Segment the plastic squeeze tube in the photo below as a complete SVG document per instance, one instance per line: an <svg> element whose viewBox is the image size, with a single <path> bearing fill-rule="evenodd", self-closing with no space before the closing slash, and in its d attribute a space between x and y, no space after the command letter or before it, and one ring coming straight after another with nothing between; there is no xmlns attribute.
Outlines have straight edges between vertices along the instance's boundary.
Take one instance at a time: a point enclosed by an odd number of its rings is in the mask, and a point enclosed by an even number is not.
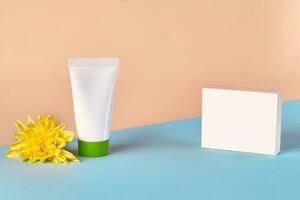
<svg viewBox="0 0 300 200"><path fill-rule="evenodd" d="M80 156L95 157L106 156L109 152L109 140L111 124L113 102L114 96L114 91L118 66L118 58L95 58L93 59L69 59L69 69L70 73L72 90L74 111L78 138L78 152Z"/></svg>

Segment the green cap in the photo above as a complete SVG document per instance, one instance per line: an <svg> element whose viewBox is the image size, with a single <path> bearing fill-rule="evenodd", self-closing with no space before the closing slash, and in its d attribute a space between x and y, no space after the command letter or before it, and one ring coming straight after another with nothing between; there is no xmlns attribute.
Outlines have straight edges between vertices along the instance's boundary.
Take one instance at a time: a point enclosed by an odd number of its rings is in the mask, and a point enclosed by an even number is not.
<svg viewBox="0 0 300 200"><path fill-rule="evenodd" d="M92 142L90 141L83 141L78 139L78 152L80 156L91 157L100 157L108 155L109 151L109 140L99 141Z"/></svg>

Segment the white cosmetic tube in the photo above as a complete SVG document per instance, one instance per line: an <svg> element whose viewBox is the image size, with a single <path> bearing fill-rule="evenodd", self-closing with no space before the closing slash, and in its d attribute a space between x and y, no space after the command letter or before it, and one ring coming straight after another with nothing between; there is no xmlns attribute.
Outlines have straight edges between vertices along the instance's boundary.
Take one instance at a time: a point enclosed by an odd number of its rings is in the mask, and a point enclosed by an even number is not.
<svg viewBox="0 0 300 200"><path fill-rule="evenodd" d="M109 140L111 124L113 102L115 85L118 66L118 58L95 58L93 59L70 59L68 64L70 73L72 89L74 111L78 138L78 153L82 156L93 157L106 156L109 152Z"/></svg>

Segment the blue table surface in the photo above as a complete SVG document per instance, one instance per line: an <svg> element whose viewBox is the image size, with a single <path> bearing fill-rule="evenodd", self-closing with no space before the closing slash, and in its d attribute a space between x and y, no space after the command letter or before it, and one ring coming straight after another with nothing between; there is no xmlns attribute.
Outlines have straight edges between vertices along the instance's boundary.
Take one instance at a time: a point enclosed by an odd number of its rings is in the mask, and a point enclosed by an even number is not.
<svg viewBox="0 0 300 200"><path fill-rule="evenodd" d="M61 165L49 163L44 164L40 163L34 164L20 162L16 159L5 158L5 151L9 148L5 146L0 146L0 199L101 199L105 200L116 199L173 199L231 199L252 199L300 199L300 101L290 101L283 104L281 153L277 156L272 156L206 149L200 148L200 136L201 118L186 119L159 124L121 130L111 132L111 155L100 158L80 158L81 162L67 165ZM68 148L77 151L76 143L72 143Z"/></svg>

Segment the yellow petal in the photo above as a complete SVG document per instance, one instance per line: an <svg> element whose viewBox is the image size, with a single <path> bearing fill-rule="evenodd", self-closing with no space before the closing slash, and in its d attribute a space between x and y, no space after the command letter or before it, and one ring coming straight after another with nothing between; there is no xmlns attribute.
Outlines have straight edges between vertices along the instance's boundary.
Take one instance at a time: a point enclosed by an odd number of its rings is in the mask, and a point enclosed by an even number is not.
<svg viewBox="0 0 300 200"><path fill-rule="evenodd" d="M66 141L62 138L58 137L54 138L56 139L56 145L58 148L62 148L65 147L66 143Z"/></svg>
<svg viewBox="0 0 300 200"><path fill-rule="evenodd" d="M56 127L56 120L54 116L50 115L48 115L45 121L46 122L46 126L48 129L52 129Z"/></svg>
<svg viewBox="0 0 300 200"><path fill-rule="evenodd" d="M68 160L75 161L80 161L75 157L77 156L75 156L70 152L66 150L62 149L61 152L61 154L65 156Z"/></svg>
<svg viewBox="0 0 300 200"><path fill-rule="evenodd" d="M27 120L28 126L32 126L31 127L35 124L34 120L29 116L31 115L28 115Z"/></svg>
<svg viewBox="0 0 300 200"><path fill-rule="evenodd" d="M55 158L58 162L66 164L67 163L68 163L67 159L65 159L67 158L62 155L60 155Z"/></svg>
<svg viewBox="0 0 300 200"><path fill-rule="evenodd" d="M22 153L18 150L9 150L7 151L6 152L6 156L9 157L16 157L20 156L20 153Z"/></svg>
<svg viewBox="0 0 300 200"><path fill-rule="evenodd" d="M18 120L15 122L16 127L21 131L25 132L28 128L25 124Z"/></svg>
<svg viewBox="0 0 300 200"><path fill-rule="evenodd" d="M74 132L66 130L64 130L60 133L62 133L62 137L69 142L73 140L74 138Z"/></svg>
<svg viewBox="0 0 300 200"><path fill-rule="evenodd" d="M29 158L29 153L27 152L21 151L20 155L21 159L22 162L27 161Z"/></svg>
<svg viewBox="0 0 300 200"><path fill-rule="evenodd" d="M22 139L22 141L18 141L11 144L10 146L12 150L20 149L21 148L25 146L26 146L26 141L25 143Z"/></svg>
<svg viewBox="0 0 300 200"><path fill-rule="evenodd" d="M59 136L61 131L65 128L65 124L61 123L63 124L61 124L53 129L50 129L52 130L48 133L50 134L54 137L55 137Z"/></svg>
<svg viewBox="0 0 300 200"><path fill-rule="evenodd" d="M60 163L59 162L56 157L52 157L54 158L51 158L48 160L56 163Z"/></svg>
<svg viewBox="0 0 300 200"><path fill-rule="evenodd" d="M33 156L32 156L29 158L29 162L33 163L37 161L37 159Z"/></svg>
<svg viewBox="0 0 300 200"><path fill-rule="evenodd" d="M61 123L57 128L62 131L65 127L65 124L63 123Z"/></svg>
<svg viewBox="0 0 300 200"><path fill-rule="evenodd" d="M25 139L27 136L28 135L23 132L17 132L16 134L15 132L15 137L18 139Z"/></svg>
<svg viewBox="0 0 300 200"><path fill-rule="evenodd" d="M59 157L61 150L60 149L56 149L53 153L55 157Z"/></svg>
<svg viewBox="0 0 300 200"><path fill-rule="evenodd" d="M28 158L23 158L22 156L21 161L22 162L24 162L28 160Z"/></svg>
<svg viewBox="0 0 300 200"><path fill-rule="evenodd" d="M41 126L45 126L45 119L46 119L44 115L39 115L37 121L37 123L41 125Z"/></svg>

